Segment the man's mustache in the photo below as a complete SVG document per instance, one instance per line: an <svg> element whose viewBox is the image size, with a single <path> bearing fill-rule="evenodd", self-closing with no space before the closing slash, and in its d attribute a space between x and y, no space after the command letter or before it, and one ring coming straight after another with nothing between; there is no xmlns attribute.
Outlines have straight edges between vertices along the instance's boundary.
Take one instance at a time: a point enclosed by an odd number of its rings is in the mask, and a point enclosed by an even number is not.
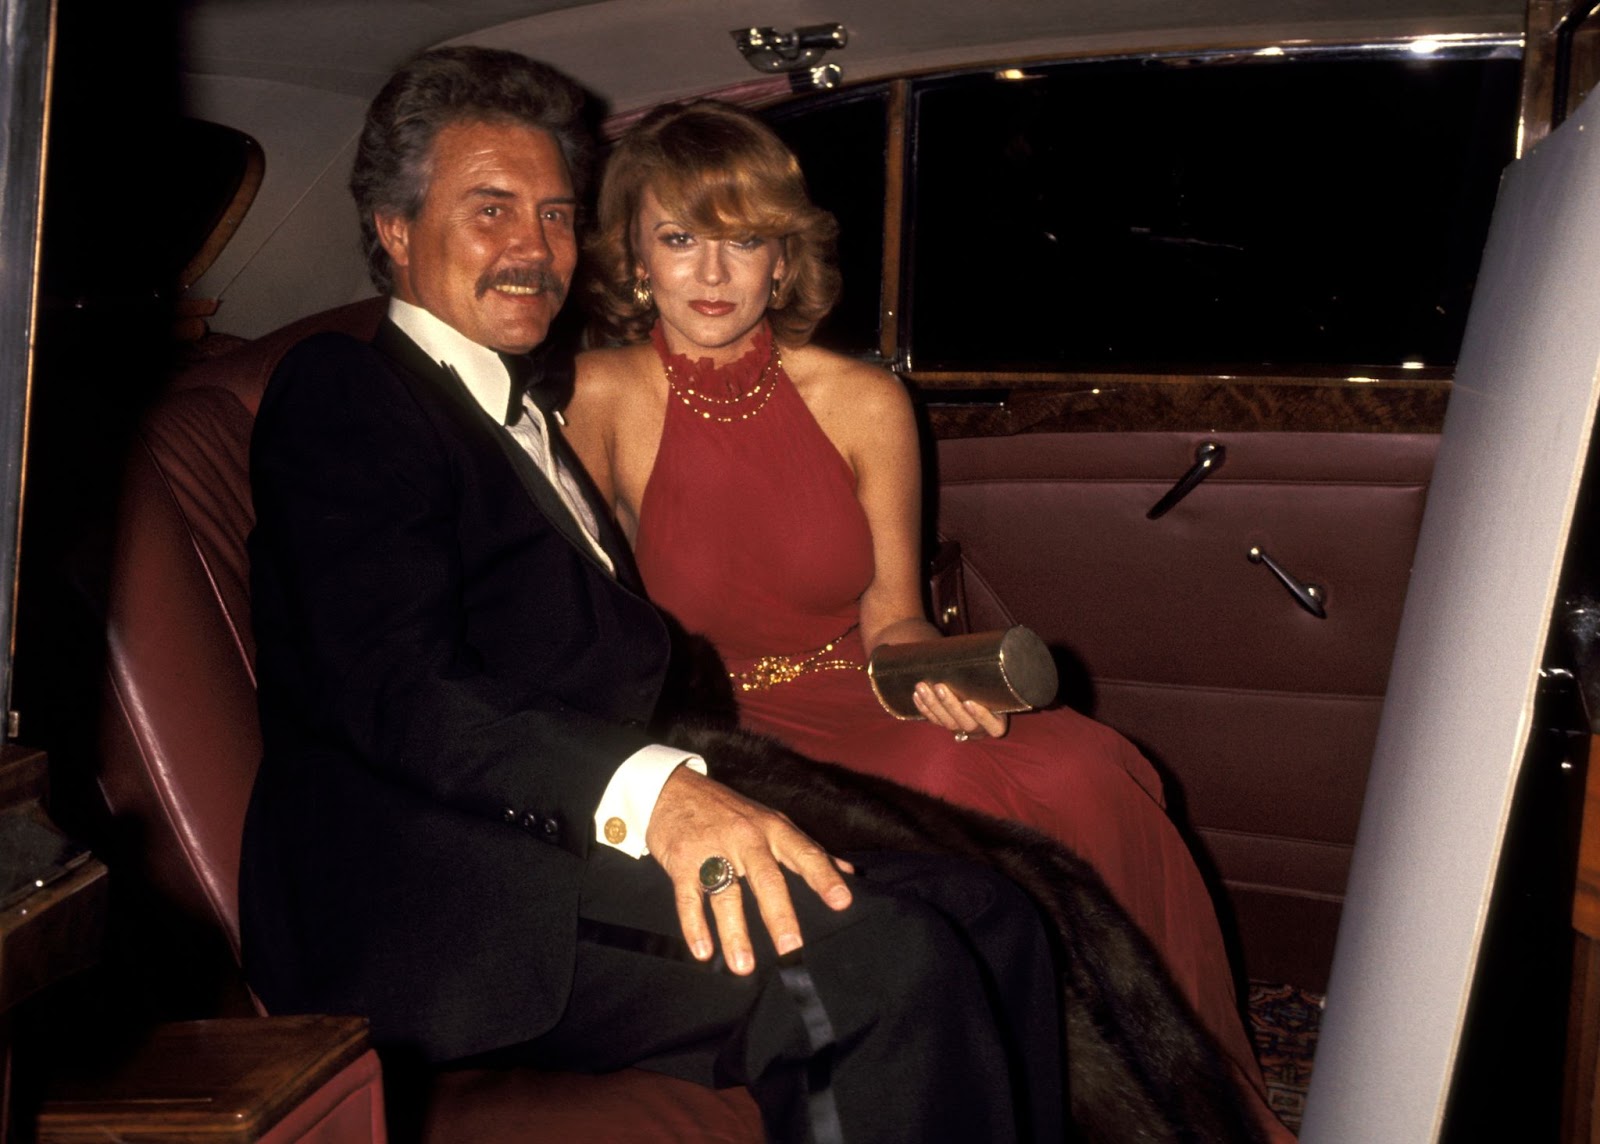
<svg viewBox="0 0 1600 1144"><path fill-rule="evenodd" d="M566 284L556 275L546 268L508 268L487 272L481 276L476 285L476 295L481 298L490 289L505 286L532 289L539 293L552 295L558 304L563 301L566 293Z"/></svg>

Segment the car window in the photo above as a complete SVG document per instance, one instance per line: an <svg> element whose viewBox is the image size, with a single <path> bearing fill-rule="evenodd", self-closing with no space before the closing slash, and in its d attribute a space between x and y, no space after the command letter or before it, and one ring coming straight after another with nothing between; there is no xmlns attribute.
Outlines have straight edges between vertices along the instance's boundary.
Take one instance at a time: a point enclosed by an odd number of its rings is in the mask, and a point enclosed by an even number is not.
<svg viewBox="0 0 1600 1144"><path fill-rule="evenodd" d="M1518 82L1515 59L1266 59L1213 67L1135 60L973 75L922 84L914 91L914 200L909 257L911 362L918 369L1183 364L1450 365L1455 360L1500 171L1513 155Z"/></svg>
<svg viewBox="0 0 1600 1144"><path fill-rule="evenodd" d="M829 348L853 355L870 355L878 349L881 297L886 184L887 88L879 86L797 105L787 105L767 114L769 122L800 159L814 201L834 213L840 225L839 258L844 288L837 306L816 332L816 341Z"/></svg>
<svg viewBox="0 0 1600 1144"><path fill-rule="evenodd" d="M78 308L99 306L158 305L196 280L232 236L249 208L263 177L264 160L260 146L249 136L233 128L193 118L173 117L151 126L141 161L164 173L160 181L139 180L139 203L149 206L129 242L137 243L139 257L107 259L103 235L94 227L60 226L50 230L44 284L48 300ZM70 135L64 144L52 147L48 218L69 219L92 216L105 192L101 183L85 174L103 161L104 141Z"/></svg>
<svg viewBox="0 0 1600 1144"><path fill-rule="evenodd" d="M906 106L909 153L898 331L900 364L916 371L1165 369L1214 372L1232 367L1450 367L1455 362L1500 172L1514 154L1520 61L1515 46L1490 45L1459 54L1383 49L1089 61L928 77L910 82ZM894 310L894 298L880 304L888 95L876 88L783 105L767 115L802 159L816 199L839 216L846 294L821 341L850 353L874 351L881 313Z"/></svg>

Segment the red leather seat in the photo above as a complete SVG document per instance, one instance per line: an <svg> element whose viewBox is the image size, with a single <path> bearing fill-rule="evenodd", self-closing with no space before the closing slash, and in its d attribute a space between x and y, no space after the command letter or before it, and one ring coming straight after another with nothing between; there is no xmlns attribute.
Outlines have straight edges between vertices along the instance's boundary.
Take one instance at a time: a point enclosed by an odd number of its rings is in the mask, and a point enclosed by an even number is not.
<svg viewBox="0 0 1600 1144"><path fill-rule="evenodd" d="M119 517L109 591L107 624L109 685L102 729L102 790L113 813L140 833L148 876L160 891L188 912L215 925L239 955L237 880L243 819L261 748L256 706L245 542L254 521L248 479L248 443L259 398L280 356L297 341L319 330L338 330L369 337L384 312L376 298L312 316L202 364L180 376L145 420L131 451ZM763 1136L756 1105L744 1089L714 1091L638 1070L597 1077L516 1070L474 1070L441 1074L425 1117L425 1141L557 1140L758 1142Z"/></svg>

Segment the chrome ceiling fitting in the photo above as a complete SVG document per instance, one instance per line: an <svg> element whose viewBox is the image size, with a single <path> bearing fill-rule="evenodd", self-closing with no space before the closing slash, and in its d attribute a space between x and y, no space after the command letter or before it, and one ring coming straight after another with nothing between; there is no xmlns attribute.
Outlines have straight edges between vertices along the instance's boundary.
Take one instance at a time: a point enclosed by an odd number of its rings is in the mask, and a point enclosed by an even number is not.
<svg viewBox="0 0 1600 1144"><path fill-rule="evenodd" d="M848 32L841 22L800 27L784 33L770 27L755 27L735 29L730 32L740 52L753 68L767 74L789 74L792 86L798 90L835 88L842 82L842 69L836 64L821 63L826 52L844 48L848 42Z"/></svg>

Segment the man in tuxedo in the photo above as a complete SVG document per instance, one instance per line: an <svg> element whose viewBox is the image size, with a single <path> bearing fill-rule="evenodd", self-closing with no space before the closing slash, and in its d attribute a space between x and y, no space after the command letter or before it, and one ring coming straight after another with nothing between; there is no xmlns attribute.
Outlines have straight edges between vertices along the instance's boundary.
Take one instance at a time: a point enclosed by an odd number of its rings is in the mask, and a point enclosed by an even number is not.
<svg viewBox="0 0 1600 1144"><path fill-rule="evenodd" d="M650 733L671 658L667 627L642 594L621 539L521 377L562 304L577 261L576 219L590 145L579 126L580 92L552 70L513 54L461 47L427 52L394 76L370 108L351 180L375 282L390 299L388 318L371 344L329 333L307 340L285 357L262 400L251 450L256 525L249 548L265 754L248 813L240 891L247 972L269 1009L365 1013L381 1047L436 1063L514 1048L520 1059L594 1071L636 1064L713 1084L748 1084L776 1139L1060 1139L1059 1032L1048 945L1032 908L1006 880L957 862L890 854L834 858L787 820L706 777L706 761L662 745Z"/></svg>

